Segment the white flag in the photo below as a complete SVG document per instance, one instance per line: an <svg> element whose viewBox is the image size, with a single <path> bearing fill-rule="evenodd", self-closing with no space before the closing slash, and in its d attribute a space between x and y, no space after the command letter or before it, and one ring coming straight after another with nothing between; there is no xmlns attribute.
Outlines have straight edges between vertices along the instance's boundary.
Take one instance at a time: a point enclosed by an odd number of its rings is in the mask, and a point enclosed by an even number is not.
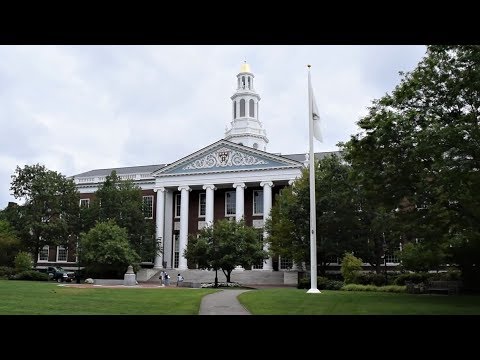
<svg viewBox="0 0 480 360"><path fill-rule="evenodd" d="M320 117L318 109L316 103L312 87L311 88L311 83L309 80L310 91L311 103L312 115L311 113L313 124L313 130L314 136L318 141L323 142L323 139L320 126Z"/></svg>

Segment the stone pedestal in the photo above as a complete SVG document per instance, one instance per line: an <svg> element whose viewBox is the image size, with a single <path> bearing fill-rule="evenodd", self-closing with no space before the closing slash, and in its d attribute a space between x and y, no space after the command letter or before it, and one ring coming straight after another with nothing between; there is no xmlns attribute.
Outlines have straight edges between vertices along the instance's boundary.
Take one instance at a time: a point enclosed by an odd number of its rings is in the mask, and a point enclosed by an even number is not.
<svg viewBox="0 0 480 360"><path fill-rule="evenodd" d="M130 265L129 264L127 271L124 275L124 286L133 286L137 284L136 280L136 276L134 272L133 271L133 267Z"/></svg>

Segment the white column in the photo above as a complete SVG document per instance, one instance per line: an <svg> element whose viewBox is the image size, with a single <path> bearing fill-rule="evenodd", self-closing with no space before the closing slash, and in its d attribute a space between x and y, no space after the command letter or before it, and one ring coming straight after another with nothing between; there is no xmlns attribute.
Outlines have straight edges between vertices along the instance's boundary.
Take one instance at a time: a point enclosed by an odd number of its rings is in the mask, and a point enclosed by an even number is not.
<svg viewBox="0 0 480 360"><path fill-rule="evenodd" d="M216 187L212 184L208 184L203 186L203 189L206 190L206 209L205 220L206 226L209 226L213 224L214 218L214 190L216 190Z"/></svg>
<svg viewBox="0 0 480 360"><path fill-rule="evenodd" d="M245 183L234 183L233 186L236 190L236 220L237 222L244 218L244 188L247 188L246 187Z"/></svg>
<svg viewBox="0 0 480 360"><path fill-rule="evenodd" d="M246 187L245 183L234 183L233 186L236 190L236 217L235 217L237 222L243 219L244 217L244 190ZM241 266L239 265L238 264L234 270L240 271L244 271L245 269Z"/></svg>
<svg viewBox="0 0 480 360"><path fill-rule="evenodd" d="M188 237L188 221L189 199L189 192L192 189L188 186L181 186L177 188L181 193L180 223L179 246L179 265L178 269L183 270L187 270L187 259L183 255L187 245Z"/></svg>
<svg viewBox="0 0 480 360"><path fill-rule="evenodd" d="M163 254L163 261L166 262L166 268L173 268L172 255L172 248L173 226L173 191L166 189L165 194L165 218L164 231Z"/></svg>
<svg viewBox="0 0 480 360"><path fill-rule="evenodd" d="M259 183L263 188L263 211L264 229L267 219L269 218L272 206L272 192L273 182L269 181L264 182ZM263 270L273 270L272 262L272 258L270 257L264 261L263 266ZM268 252L269 246L267 241L268 233L265 229L263 235L264 239L264 250Z"/></svg>
<svg viewBox="0 0 480 360"><path fill-rule="evenodd" d="M158 188L154 188L154 192L158 193L157 194L156 209L156 240L160 251L163 249L162 244L164 241L164 230L165 208L165 188L160 187ZM157 269L162 268L163 254L160 252L158 252L155 257L154 266Z"/></svg>

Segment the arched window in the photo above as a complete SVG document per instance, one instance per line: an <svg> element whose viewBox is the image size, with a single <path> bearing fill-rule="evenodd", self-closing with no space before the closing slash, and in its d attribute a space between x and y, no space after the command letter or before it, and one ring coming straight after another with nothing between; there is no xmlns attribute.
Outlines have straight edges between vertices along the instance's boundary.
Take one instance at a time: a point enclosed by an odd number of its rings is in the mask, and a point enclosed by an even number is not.
<svg viewBox="0 0 480 360"><path fill-rule="evenodd" d="M251 81L249 76L248 79L248 89L251 89Z"/></svg>
<svg viewBox="0 0 480 360"><path fill-rule="evenodd" d="M245 76L242 76L242 88L245 89Z"/></svg>
<svg viewBox="0 0 480 360"><path fill-rule="evenodd" d="M233 116L235 120L236 118L236 101L234 101L233 104Z"/></svg>
<svg viewBox="0 0 480 360"><path fill-rule="evenodd" d="M255 100L251 99L249 101L249 116L253 118L254 116L254 105L255 107L254 101Z"/></svg>
<svg viewBox="0 0 480 360"><path fill-rule="evenodd" d="M242 99L240 101L240 117L245 117L245 101L246 100Z"/></svg>

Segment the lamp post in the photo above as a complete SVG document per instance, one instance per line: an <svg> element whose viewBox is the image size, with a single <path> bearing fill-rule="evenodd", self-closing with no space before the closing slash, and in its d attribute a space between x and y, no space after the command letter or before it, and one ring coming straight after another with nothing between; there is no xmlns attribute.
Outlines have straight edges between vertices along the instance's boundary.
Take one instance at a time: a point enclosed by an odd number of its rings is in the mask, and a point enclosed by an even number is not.
<svg viewBox="0 0 480 360"><path fill-rule="evenodd" d="M385 239L385 235L383 233L383 246L382 244L383 250L384 266L385 280L385 284L386 286L388 282L387 273L387 264L386 260L387 246Z"/></svg>
<svg viewBox="0 0 480 360"><path fill-rule="evenodd" d="M218 288L218 269L217 260L218 252L218 248L217 244L214 244L214 253L215 275L215 288Z"/></svg>
<svg viewBox="0 0 480 360"><path fill-rule="evenodd" d="M80 284L80 244L78 240L77 245L77 270L76 283L79 284Z"/></svg>

